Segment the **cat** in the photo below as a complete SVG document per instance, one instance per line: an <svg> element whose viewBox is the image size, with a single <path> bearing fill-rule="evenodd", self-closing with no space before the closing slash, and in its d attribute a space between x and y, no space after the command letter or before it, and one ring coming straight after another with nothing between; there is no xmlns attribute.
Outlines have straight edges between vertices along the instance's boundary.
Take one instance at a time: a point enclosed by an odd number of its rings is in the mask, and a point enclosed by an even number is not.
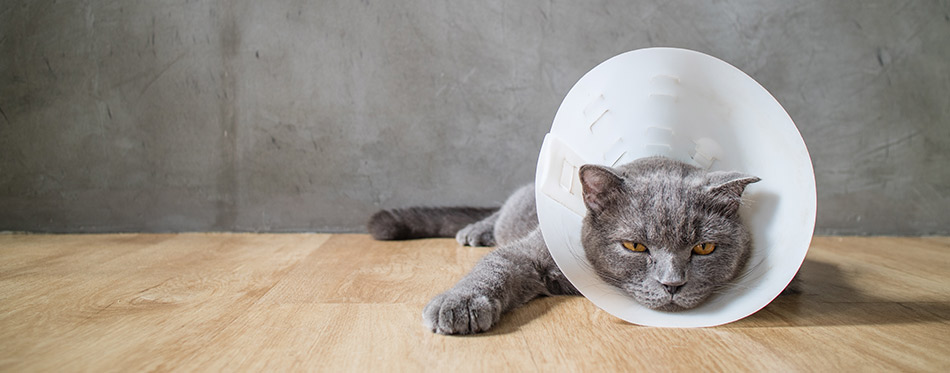
<svg viewBox="0 0 950 373"><path fill-rule="evenodd" d="M583 220L581 238L586 257L599 277L650 309L676 311L696 307L716 291L728 285L743 269L751 251L750 232L740 221L738 212L746 186L761 179L737 172L719 171L709 172L683 162L661 157L641 158L615 168L586 164L578 169L587 213ZM548 251L539 228L533 184L517 189L499 209L462 207L454 208L427 208L419 207L378 211L370 219L366 227L375 239L388 240L454 236L460 244L474 246L498 246L476 264L473 270L450 289L434 297L423 310L423 324L433 332L441 334L470 334L488 331L507 312L537 297L555 295L581 295L559 269Z"/></svg>

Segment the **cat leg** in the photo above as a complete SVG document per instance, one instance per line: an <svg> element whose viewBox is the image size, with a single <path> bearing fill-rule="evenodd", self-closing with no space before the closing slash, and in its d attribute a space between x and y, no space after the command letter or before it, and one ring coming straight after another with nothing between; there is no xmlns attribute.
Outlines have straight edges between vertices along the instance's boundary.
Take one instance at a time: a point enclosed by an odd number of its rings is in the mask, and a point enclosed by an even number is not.
<svg viewBox="0 0 950 373"><path fill-rule="evenodd" d="M471 246L483 246L504 245L522 238L527 235L538 226L533 183L521 187L511 194L499 210L487 218L467 226L457 233L456 238L460 244Z"/></svg>
<svg viewBox="0 0 950 373"><path fill-rule="evenodd" d="M495 245L494 228L495 223L500 215L500 211L497 211L487 217L474 223L468 225L457 232L456 239L461 245L470 246L491 246Z"/></svg>
<svg viewBox="0 0 950 373"><path fill-rule="evenodd" d="M485 332L495 325L503 314L539 296L561 294L577 294L575 290L557 268L546 249L539 229L523 239L501 247L483 257L470 273L449 290L433 298L423 310L423 324L434 332L441 334L468 334Z"/></svg>

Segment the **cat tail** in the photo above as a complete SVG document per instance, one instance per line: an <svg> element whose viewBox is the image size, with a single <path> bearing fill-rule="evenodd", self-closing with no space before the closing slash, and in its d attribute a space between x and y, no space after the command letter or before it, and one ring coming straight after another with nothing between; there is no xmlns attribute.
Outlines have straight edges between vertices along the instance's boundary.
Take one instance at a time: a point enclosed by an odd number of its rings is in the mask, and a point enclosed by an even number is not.
<svg viewBox="0 0 950 373"><path fill-rule="evenodd" d="M454 207L412 207L408 208L390 209L379 211L372 216L367 224L368 231L376 240L401 240L440 237L455 237L456 233L467 225L485 219L500 209L496 208Z"/></svg>

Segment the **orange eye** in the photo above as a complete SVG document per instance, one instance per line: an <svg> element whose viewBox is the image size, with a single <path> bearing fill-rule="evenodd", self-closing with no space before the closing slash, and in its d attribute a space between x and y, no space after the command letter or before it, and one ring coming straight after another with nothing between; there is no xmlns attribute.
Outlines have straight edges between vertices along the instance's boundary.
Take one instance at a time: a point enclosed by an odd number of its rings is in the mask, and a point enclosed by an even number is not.
<svg viewBox="0 0 950 373"><path fill-rule="evenodd" d="M646 246L642 244L629 241L623 241L622 244L626 249L637 252L643 252L647 250Z"/></svg>
<svg viewBox="0 0 950 373"><path fill-rule="evenodd" d="M695 254L702 255L707 255L711 253L715 250L717 244L713 243L702 243L704 244L700 244L693 247L693 251Z"/></svg>

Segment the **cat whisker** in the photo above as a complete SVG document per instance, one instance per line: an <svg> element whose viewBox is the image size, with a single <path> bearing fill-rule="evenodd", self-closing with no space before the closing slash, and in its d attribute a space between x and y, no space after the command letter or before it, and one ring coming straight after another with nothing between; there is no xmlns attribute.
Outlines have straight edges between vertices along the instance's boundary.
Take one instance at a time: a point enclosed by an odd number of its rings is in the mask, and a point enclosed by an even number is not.
<svg viewBox="0 0 950 373"><path fill-rule="evenodd" d="M615 287L619 287L624 281L624 280L605 271L595 267L586 260L586 258L583 258L575 252L572 252L572 255L578 263L580 263L587 271L596 275L600 278L604 280L607 284Z"/></svg>
<svg viewBox="0 0 950 373"><path fill-rule="evenodd" d="M750 285L743 285L745 284L753 282L764 275L764 272L758 270L760 266L764 265L765 258L761 258L758 260L747 264L743 270L738 274L731 281L717 285L712 292L715 294L721 294L729 292L735 289L750 289L754 287Z"/></svg>

